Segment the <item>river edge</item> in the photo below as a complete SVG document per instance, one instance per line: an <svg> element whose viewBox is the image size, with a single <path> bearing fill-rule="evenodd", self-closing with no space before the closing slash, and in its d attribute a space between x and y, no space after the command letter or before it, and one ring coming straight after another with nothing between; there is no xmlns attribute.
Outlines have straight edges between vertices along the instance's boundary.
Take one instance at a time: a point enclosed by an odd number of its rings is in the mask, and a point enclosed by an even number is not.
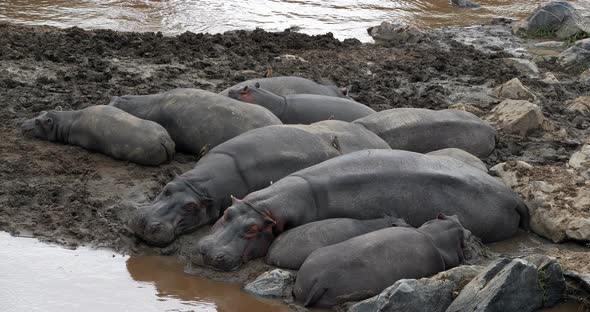
<svg viewBox="0 0 590 312"><path fill-rule="evenodd" d="M458 103L474 104L485 115L500 101L489 96L490 89L516 76L544 101L543 113L553 124L566 131L571 138L588 138L588 129L581 129L558 109L586 91L576 80L579 72L561 69L549 59L540 58L537 64L543 72L552 71L561 82L559 88L550 88L538 79L529 77L503 62L503 58L526 53L518 48L529 44L521 38L499 38L476 28L457 28L429 32L428 41L387 47L350 40L338 41L330 35L310 36L289 31L279 33L235 31L219 35L185 33L175 37L165 37L157 33L124 33L105 30L87 31L77 28L28 27L2 23L0 27L0 111L2 141L0 147L2 180L0 194L0 230L19 236L30 236L75 248L80 245L111 248L125 254L152 254L175 255L186 259L194 243L207 229L184 237L167 248L150 248L141 243L125 227L124 222L137 203L148 203L174 175L190 170L197 157L178 154L172 163L153 168L118 161L80 148L23 138L17 127L24 119L58 106L66 110L107 103L113 95L154 93L178 87L195 87L217 92L239 81L266 75L271 67L273 76L295 75L348 87L354 99L378 110L400 107L443 109ZM505 161L524 160L538 166L564 166L577 147L566 140L557 141L538 131L525 138L502 135L497 149L486 161L489 166ZM243 283L272 268L258 259L236 273L222 273L196 267L188 268L189 272L218 280ZM548 255L560 257L563 266L584 273L590 273L589 259L585 253L549 249ZM496 47L488 51L462 43L483 34L482 47ZM555 149L556 155L545 157L540 149Z"/></svg>

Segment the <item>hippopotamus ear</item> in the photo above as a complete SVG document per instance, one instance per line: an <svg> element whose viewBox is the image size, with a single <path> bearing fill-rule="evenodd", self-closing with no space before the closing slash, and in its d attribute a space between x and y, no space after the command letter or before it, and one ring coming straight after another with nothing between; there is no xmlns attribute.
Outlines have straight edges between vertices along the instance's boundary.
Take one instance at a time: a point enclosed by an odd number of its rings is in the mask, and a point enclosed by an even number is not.
<svg viewBox="0 0 590 312"><path fill-rule="evenodd" d="M391 221L391 226L394 227L412 227L408 224L407 224L403 218L393 218Z"/></svg>
<svg viewBox="0 0 590 312"><path fill-rule="evenodd" d="M437 219L444 220L448 219L447 218L447 216L441 213L437 216Z"/></svg>
<svg viewBox="0 0 590 312"><path fill-rule="evenodd" d="M264 220L263 231L271 231L273 228L277 223L276 221L271 218L267 216Z"/></svg>
<svg viewBox="0 0 590 312"><path fill-rule="evenodd" d="M349 90L347 87L343 87L341 88L340 89L340 90L344 96L348 96Z"/></svg>
<svg viewBox="0 0 590 312"><path fill-rule="evenodd" d="M240 92L242 94L247 94L249 92L249 88L247 85L243 87Z"/></svg>
<svg viewBox="0 0 590 312"><path fill-rule="evenodd" d="M243 202L243 200L238 199L232 195L230 195L231 201L232 201L232 205L235 205Z"/></svg>

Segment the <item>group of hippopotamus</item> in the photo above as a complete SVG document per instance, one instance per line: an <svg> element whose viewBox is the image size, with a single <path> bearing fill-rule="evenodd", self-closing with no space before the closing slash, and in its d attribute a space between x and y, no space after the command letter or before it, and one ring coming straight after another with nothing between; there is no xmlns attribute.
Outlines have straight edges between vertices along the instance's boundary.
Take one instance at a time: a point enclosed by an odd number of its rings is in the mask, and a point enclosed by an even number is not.
<svg viewBox="0 0 590 312"><path fill-rule="evenodd" d="M528 228L528 210L522 199L509 188L490 175L481 160L494 150L497 134L493 128L472 114L463 111L404 108L377 112L351 99L340 89L297 77L276 77L245 81L218 94L196 89L177 89L159 94L114 97L109 105L99 105L76 111L50 111L25 122L22 129L38 138L77 145L121 159L148 165L157 165L172 159L176 150L201 156L194 168L169 182L151 204L138 209L128 226L149 245L166 246L181 235L213 223L210 234L199 240L193 261L219 270L232 271L248 260L264 257L268 264L298 271L293 293L296 299L308 306L328 306L372 297L399 279L425 277L458 265L463 261L464 240L473 233L484 242L496 242L513 236L519 227Z"/></svg>

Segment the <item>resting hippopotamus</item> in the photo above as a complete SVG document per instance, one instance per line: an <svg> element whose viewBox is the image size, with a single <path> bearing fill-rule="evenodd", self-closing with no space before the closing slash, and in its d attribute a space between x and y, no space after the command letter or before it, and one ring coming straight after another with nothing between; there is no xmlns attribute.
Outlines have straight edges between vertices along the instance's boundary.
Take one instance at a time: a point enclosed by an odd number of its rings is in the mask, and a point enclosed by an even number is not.
<svg viewBox="0 0 590 312"><path fill-rule="evenodd" d="M295 94L312 94L339 97L347 97L347 93L337 87L332 85L325 85L319 84L311 80L299 77L291 76L284 76L280 77L261 78L248 80L237 84L218 93L227 97L229 90L259 83L260 87L280 96Z"/></svg>
<svg viewBox="0 0 590 312"><path fill-rule="evenodd" d="M470 165L487 173L488 170L484 162L480 160L480 159L469 153L460 149L454 148L447 148L427 153L427 155L433 156L448 157L458 160L466 164Z"/></svg>
<svg viewBox="0 0 590 312"><path fill-rule="evenodd" d="M360 220L343 218L329 219L308 223L289 230L281 234L271 245L265 260L267 264L287 269L298 270L309 255L316 249L342 242L351 238L374 231L393 226L408 226L403 219L385 217L380 219Z"/></svg>
<svg viewBox="0 0 590 312"><path fill-rule="evenodd" d="M295 299L307 306L328 307L349 301L359 301L374 296L401 279L416 279L433 275L437 273L457 266L463 262L464 258L463 250L466 238L471 235L461 224L455 216L447 217L441 214L437 219L426 222L419 228L397 227L387 228L355 237L341 243L317 249L305 261L298 272L293 291Z"/></svg>
<svg viewBox="0 0 590 312"><path fill-rule="evenodd" d="M375 111L367 106L350 99L322 95L306 94L299 94L280 96L259 87L259 82L254 85L231 89L227 95L231 98L245 102L262 106L268 109L280 119L285 124L309 124L320 121L332 119L346 121L350 122L355 120L375 113Z"/></svg>
<svg viewBox="0 0 590 312"><path fill-rule="evenodd" d="M381 137L394 149L407 150L421 153L425 153L441 149L453 147L461 149L481 158L486 157L494 150L497 136L496 130L473 114L461 110L448 109L436 111L427 109L409 108L398 108L381 111L355 121Z"/></svg>
<svg viewBox="0 0 590 312"><path fill-rule="evenodd" d="M224 271L237 269L242 262L265 256L270 245L276 236L288 229L318 220L334 218L372 219L387 216L402 218L410 225L416 227L434 218L440 213L457 214L463 225L486 243L507 239L517 233L519 225L528 226L528 210L522 199L513 191L495 178L475 168L454 159L430 156L401 150L364 150L337 157L289 175L266 188L249 194L242 200L235 200L213 227L212 232L197 244L195 262Z"/></svg>
<svg viewBox="0 0 590 312"><path fill-rule="evenodd" d="M177 177L167 185L151 204L138 210L128 225L133 231L151 245L164 246L172 242L177 236L191 231L203 225L214 223L231 203L230 195L242 197L249 193L263 188L291 173L340 155L365 149L389 149L388 145L376 135L359 125L333 120L307 125L281 125L265 127L249 131L215 147L199 160L193 169Z"/></svg>
<svg viewBox="0 0 590 312"><path fill-rule="evenodd" d="M144 165L158 165L172 159L175 152L175 144L163 127L154 122L140 119L114 107L102 105L96 105L81 110L69 111L53 111L43 112L38 116L24 122L21 127L23 134L50 141L76 145L111 156L116 159L125 160Z"/></svg>
<svg viewBox="0 0 590 312"><path fill-rule="evenodd" d="M166 129L175 143L178 151L199 154L220 144L240 134L250 130L270 125L282 124L274 114L262 107L253 105L246 105L239 101L204 90L188 89L176 89L162 93L150 95L129 95L118 97L113 97L109 105L119 108L137 117L157 122Z"/></svg>

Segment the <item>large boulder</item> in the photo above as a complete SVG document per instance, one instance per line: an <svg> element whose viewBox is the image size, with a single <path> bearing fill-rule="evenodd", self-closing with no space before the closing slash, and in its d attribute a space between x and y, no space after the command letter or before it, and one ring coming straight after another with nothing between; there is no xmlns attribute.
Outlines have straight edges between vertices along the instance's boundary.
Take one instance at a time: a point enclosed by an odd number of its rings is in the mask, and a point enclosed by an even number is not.
<svg viewBox="0 0 590 312"><path fill-rule="evenodd" d="M402 24L395 24L384 21L378 26L369 27L367 30L370 36L379 44L387 44L391 45L409 43L416 43L426 38L426 34L415 27Z"/></svg>
<svg viewBox="0 0 590 312"><path fill-rule="evenodd" d="M570 68L576 70L584 71L590 67L590 38L586 38L588 39L579 40L572 46L558 55L558 63L562 66L566 68Z"/></svg>
<svg viewBox="0 0 590 312"><path fill-rule="evenodd" d="M561 39L565 39L575 35L581 32L590 32L590 24L587 18L582 15L576 8L566 1L553 1L540 6L526 19L514 25L513 31L517 33L525 33L534 36L541 36L554 35Z"/></svg>
<svg viewBox="0 0 590 312"><path fill-rule="evenodd" d="M492 263L467 284L448 308L446 312L475 311L473 312L512 311L532 312L544 307L549 307L560 301L565 286L560 266L553 260L540 257L532 257L528 259L500 259ZM538 268L535 264L539 264Z"/></svg>
<svg viewBox="0 0 590 312"><path fill-rule="evenodd" d="M244 290L249 293L256 296L274 298L279 298L287 296L286 292L293 284L295 280L295 275L291 272L279 269L277 269L263 273L255 280L244 287Z"/></svg>
<svg viewBox="0 0 590 312"><path fill-rule="evenodd" d="M590 144L582 146L580 150L574 153L569 160L567 164L576 170L586 179L590 179Z"/></svg>
<svg viewBox="0 0 590 312"><path fill-rule="evenodd" d="M518 78L514 78L510 80L499 86L493 91L493 95L500 98L518 100L522 100L535 101L536 97L529 89L524 86Z"/></svg>
<svg viewBox="0 0 590 312"><path fill-rule="evenodd" d="M536 105L524 100L505 100L495 107L485 119L499 130L510 134L514 134L522 136L526 136L535 130L542 127L544 119L541 109Z"/></svg>
<svg viewBox="0 0 590 312"><path fill-rule="evenodd" d="M348 312L370 312L405 311L444 312L454 299L453 294L459 291L472 279L481 271L482 267L476 266L461 266L442 272L430 278L414 279L404 279L398 281L378 295L355 304L349 308Z"/></svg>
<svg viewBox="0 0 590 312"><path fill-rule="evenodd" d="M505 58L503 60L505 64L510 65L514 67L522 74L529 77L536 77L538 76L540 72L536 64L530 60L518 58Z"/></svg>

